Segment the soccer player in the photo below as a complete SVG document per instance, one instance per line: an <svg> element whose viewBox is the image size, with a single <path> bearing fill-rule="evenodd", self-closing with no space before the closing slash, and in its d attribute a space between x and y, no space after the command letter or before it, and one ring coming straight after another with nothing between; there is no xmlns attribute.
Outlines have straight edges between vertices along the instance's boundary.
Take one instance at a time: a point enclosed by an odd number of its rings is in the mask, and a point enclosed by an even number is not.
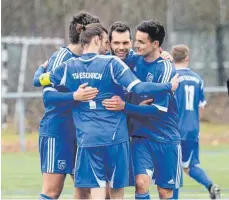
<svg viewBox="0 0 229 200"><path fill-rule="evenodd" d="M126 22L122 21L117 21L110 26L109 33L109 38L111 53L113 55L115 55L125 62L125 64L129 66L132 71L136 66L137 61L140 57L137 53L132 50L132 35L131 30L129 26ZM161 52L160 56L164 59L172 60L173 59L171 55L167 52L165 51L161 51L163 49L160 49Z"/></svg>
<svg viewBox="0 0 229 200"><path fill-rule="evenodd" d="M128 67L119 58L112 56L105 56L99 55L106 45L107 39L107 35L103 27L99 24L90 24L86 26L82 26L82 31L80 37L81 42L84 48L82 56L76 59L72 59L58 66L55 70L51 72L50 77L51 82L55 85L59 85L61 83L71 91L75 91L81 83L88 83L90 86L98 88L99 92L94 100L77 104L72 108L74 121L76 128L77 141L78 147L76 159L75 176L75 188L82 188L88 188L105 187L107 179L111 187L110 192L111 198L123 198L124 191L123 187L128 186L128 164L129 140L125 116L122 112L111 112L106 110L102 104L102 100L119 94L123 86L129 91L133 91L139 94L152 94L156 92L171 91L171 83L144 83L137 79ZM174 90L177 86L176 79L172 84Z"/></svg>
<svg viewBox="0 0 229 200"><path fill-rule="evenodd" d="M165 199L172 198L174 189L180 187L181 165L181 158L180 135L178 128L178 112L176 99L172 93L157 93L153 95L153 103L148 106L141 106L125 103L115 96L113 99L107 99L103 101L103 105L109 110L124 110L126 114L129 114L139 119L134 121L134 126L132 134L132 152L134 164L134 169L136 177L136 199L150 199L149 188L152 176L157 186L160 198ZM136 67L136 76L142 81L155 82L159 83L168 82L175 74L175 69L172 64L168 61L163 60L160 56L160 47L164 39L165 35L164 27L158 22L154 20L142 21L137 27L135 47L137 48L137 53L143 57L138 60ZM149 98L149 96L143 96L142 98L136 97L135 101L138 105L143 100ZM146 116L144 117L137 117L139 116Z"/></svg>
<svg viewBox="0 0 229 200"><path fill-rule="evenodd" d="M126 22L120 21L118 21L113 23L110 27L108 34L109 34L109 38L111 53L113 55L115 55L125 62L125 63L132 71L136 70L136 65L138 60L141 56L132 50L132 35L131 30L129 26ZM135 185L134 176L135 175L132 175L133 170L132 169L132 163L130 162L130 171L129 170L130 178L130 185L133 186ZM163 51L160 56L164 59L168 59L172 60L172 56L167 52ZM131 98L132 94L133 93L128 93L124 90L125 96L125 101L129 102ZM131 137L131 127L130 118L127 118L128 130ZM130 160L131 162L132 158L130 153Z"/></svg>
<svg viewBox="0 0 229 200"><path fill-rule="evenodd" d="M189 62L189 50L188 46L184 45L177 45L172 47L172 55L174 59L176 69L179 74L179 81L180 83L178 88L176 91L177 98L179 111L179 119L180 117L179 127L181 134L182 159L182 163L184 172L198 182L206 187L210 194L211 199L220 199L220 188L212 182L206 174L203 169L197 166L200 162L199 157L199 139L200 119L199 115L203 110L206 103L204 92L204 85L203 81L200 76L188 68Z"/></svg>
<svg viewBox="0 0 229 200"><path fill-rule="evenodd" d="M85 88L88 84L82 84L77 91L69 93L69 91L62 87L53 87L50 85L43 88L43 100L45 108L45 113L40 123L39 132L39 148L42 177L42 190L40 195L40 199L57 199L60 195L63 188L66 175L69 174L73 177L73 173L75 160L76 144L75 128L73 123L71 107L75 100L81 101L86 100L90 100L94 98L99 91L95 88ZM40 81L46 81L40 79L40 75L46 71L49 72L54 70L58 65L67 60L74 57L78 57L82 52L82 48L78 38L80 33L77 29L77 24L81 24L85 25L99 22L99 19L85 12L81 12L72 19L69 26L69 38L70 44L66 47L61 48L52 55L47 63L37 69L34 78L34 86L41 86Z"/></svg>

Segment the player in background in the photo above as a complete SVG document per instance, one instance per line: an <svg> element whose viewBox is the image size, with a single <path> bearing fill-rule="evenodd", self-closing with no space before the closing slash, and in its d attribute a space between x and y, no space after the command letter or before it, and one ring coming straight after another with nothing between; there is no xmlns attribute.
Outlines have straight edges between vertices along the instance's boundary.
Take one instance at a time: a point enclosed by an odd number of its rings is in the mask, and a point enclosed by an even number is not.
<svg viewBox="0 0 229 200"><path fill-rule="evenodd" d="M177 88L177 82L175 78L172 83L144 83L137 79L128 67L119 58L112 56L105 56L99 55L106 45L107 39L106 33L100 24L91 24L86 26L82 26L82 31L80 36L82 44L84 48L83 55L79 58L70 60L57 67L50 75L46 74L54 85L64 84L70 91L75 91L80 84L87 83L93 87L97 87L99 92L96 98L92 101L79 103L73 109L73 116L77 131L76 130L78 149L76 159L75 175L78 179L75 179L75 187L80 195L80 188L88 188L105 187L108 179L111 188L110 191L111 198L123 198L124 191L123 187L128 186L128 155L129 149L128 144L129 140L125 117L122 112L111 112L106 110L102 105L102 100L118 94L123 85L128 91L132 90L139 94L154 94L155 92L170 91Z"/></svg>
<svg viewBox="0 0 229 200"><path fill-rule="evenodd" d="M212 181L206 174L203 169L196 165L200 164L199 155L199 143L200 121L200 115L203 110L206 103L204 92L204 83L199 75L188 68L189 64L189 50L188 46L184 45L177 45L172 47L172 56L173 56L176 69L179 74L179 81L180 83L176 93L178 104L180 121L179 122L179 127L181 134L182 159L182 163L184 172L198 182L206 187L210 194L211 199L220 199L220 190L219 186L215 185Z"/></svg>
<svg viewBox="0 0 229 200"><path fill-rule="evenodd" d="M178 124L179 120L176 99L172 93L159 93L153 95L153 103L148 106L141 106L125 103L117 97L110 99L103 100L103 105L109 110L124 110L125 113L137 118L139 119L133 122L134 126L132 134L132 152L134 163L134 169L136 177L136 199L150 199L149 191L152 175L157 186L160 198L163 199L173 198L173 189L180 187L181 165L181 158L180 135L178 128ZM172 64L168 61L163 60L160 56L160 47L164 39L165 35L164 27L158 22L154 20L142 21L137 27L135 47L137 48L137 54L143 56L137 61L135 73L141 81L155 82L159 83L168 82L175 74L175 69ZM148 96L144 96L140 98L136 96L135 103L138 104L144 99L151 98ZM152 103L152 98L147 101Z"/></svg>
<svg viewBox="0 0 229 200"><path fill-rule="evenodd" d="M53 87L50 85L43 88L43 99L45 111L44 115L40 123L39 130L39 148L42 177L42 190L40 195L40 199L57 199L60 195L63 188L66 175L70 174L74 179L73 174L75 160L76 144L75 128L72 117L72 112L71 108L75 100L80 101L90 100L94 98L99 91L95 88L86 88L87 84L84 84L79 87L77 91L71 93L63 87ZM47 61L43 66L39 67L34 76L34 86L41 86L40 81L45 81L45 79L40 79L40 75L46 71L49 72L55 70L56 67L63 62L74 57L78 57L82 52L82 47L79 41L79 35L80 33L77 29L77 24L87 25L87 24L99 22L99 19L85 12L82 12L75 16L74 16L69 26L69 38L70 44L66 47L62 47L51 56L47 64ZM84 191L89 193L91 191Z"/></svg>

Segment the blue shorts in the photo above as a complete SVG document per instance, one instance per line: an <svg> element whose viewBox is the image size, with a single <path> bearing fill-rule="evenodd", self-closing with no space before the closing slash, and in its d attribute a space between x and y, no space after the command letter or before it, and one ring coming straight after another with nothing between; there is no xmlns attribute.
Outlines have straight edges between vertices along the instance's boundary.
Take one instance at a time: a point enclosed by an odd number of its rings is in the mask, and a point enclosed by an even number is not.
<svg viewBox="0 0 229 200"><path fill-rule="evenodd" d="M73 174L74 170L75 159L76 147L76 140L72 139L60 138L49 137L43 136L39 136L39 151L40 155L41 171L43 173L65 174Z"/></svg>
<svg viewBox="0 0 229 200"><path fill-rule="evenodd" d="M130 150L129 157L129 186L135 186L136 184L134 171L133 160L132 152ZM131 146L131 141L130 144Z"/></svg>
<svg viewBox="0 0 229 200"><path fill-rule="evenodd" d="M93 147L78 147L77 151L75 169L75 177L74 184L76 188L91 188L106 187L106 182L108 182L111 188L122 188L128 186L129 184L129 140L118 144L105 146Z"/></svg>
<svg viewBox="0 0 229 200"><path fill-rule="evenodd" d="M131 149L133 157L134 168L135 176L141 174L146 174L150 176L154 180L155 184L162 188L171 189L179 188L180 184L182 171L181 162L181 149L180 145L174 144L160 143L150 140L146 138L133 137Z"/></svg>
<svg viewBox="0 0 229 200"><path fill-rule="evenodd" d="M182 167L185 168L190 168L192 166L196 165L200 163L199 158L199 141L191 140L183 140L181 141L182 155Z"/></svg>

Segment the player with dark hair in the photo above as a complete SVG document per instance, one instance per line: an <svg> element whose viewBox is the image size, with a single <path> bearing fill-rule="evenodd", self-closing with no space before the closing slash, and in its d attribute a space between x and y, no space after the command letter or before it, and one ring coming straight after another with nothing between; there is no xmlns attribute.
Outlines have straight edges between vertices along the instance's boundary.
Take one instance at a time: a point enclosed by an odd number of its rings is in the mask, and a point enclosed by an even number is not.
<svg viewBox="0 0 229 200"><path fill-rule="evenodd" d="M63 188L66 175L70 174L74 179L73 174L76 149L76 143L75 128L72 117L72 106L75 102L75 100L80 101L84 101L93 99L99 91L95 88L87 88L87 84L83 84L78 89L78 90L71 93L65 87L53 87L51 84L43 88L43 99L45 110L44 115L40 123L39 130L39 148L41 167L42 177L43 181L41 194L40 195L40 199L57 199L61 193ZM66 47L62 47L50 56L48 63L47 62L36 71L34 77L34 86L41 86L40 82L46 81L41 75L45 72L49 72L54 71L57 66L66 61L72 58L76 58L80 56L82 52L82 46L79 39L80 32L77 28L78 24L85 25L99 22L99 18L93 16L86 12L81 12L75 16L74 16L69 26L69 38L70 44ZM85 191L88 197L90 191Z"/></svg>
<svg viewBox="0 0 229 200"><path fill-rule="evenodd" d="M197 166L200 162L199 157L199 142L200 120L200 112L202 112L206 104L204 93L204 83L200 76L188 68L189 62L189 48L185 45L177 45L172 47L172 56L173 56L176 69L179 74L179 81L180 83L176 93L178 104L180 121L179 122L179 127L181 134L182 160L182 165L184 172L198 182L206 187L210 194L210 199L220 199L220 189L218 185L213 184L213 183L206 174L204 170Z"/></svg>
<svg viewBox="0 0 229 200"><path fill-rule="evenodd" d="M137 105L145 99L150 99L146 101L151 104L142 106L125 103L119 98L107 99L103 101L103 105L109 110L124 110L125 113L137 118L133 123L134 125L132 133L132 151L134 166L134 170L136 177L136 199L150 199L149 188L152 176L157 186L160 198L164 199L173 198L173 190L180 187L181 169L181 159L180 136L178 128L178 116L177 103L173 93L157 93L153 95L153 103L149 96L133 96L132 99ZM137 27L135 46L137 50L137 54L141 56L137 61L135 73L140 80L143 81L161 83L168 82L175 74L175 69L170 61L164 60L160 57L160 47L163 42L165 35L164 27L158 22L154 20L142 21ZM144 117L137 117L139 116L146 116Z"/></svg>
<svg viewBox="0 0 229 200"><path fill-rule="evenodd" d="M123 94L122 86L139 94L152 94L163 91L166 93L171 91L171 83L144 83L135 77L127 65L118 58L114 56L97 55L105 50L104 49L107 44L107 36L100 24L90 24L82 28L80 39L84 49L81 57L67 61L56 68L50 75L50 80L55 86L61 83L71 91L75 91L80 84L87 83L91 86L98 88L99 92L94 100L77 104L73 108L73 118L76 126L76 130L78 149L76 159L75 176L78 177L75 181L75 186L79 195L81 188L90 188L105 187L107 179L111 187L110 192L111 198L123 198L124 191L123 188L128 185L128 172L129 140L125 116L122 112L111 112L106 110L101 103L103 99L110 98L114 95L119 95ZM172 84L174 89L178 86L175 78Z"/></svg>

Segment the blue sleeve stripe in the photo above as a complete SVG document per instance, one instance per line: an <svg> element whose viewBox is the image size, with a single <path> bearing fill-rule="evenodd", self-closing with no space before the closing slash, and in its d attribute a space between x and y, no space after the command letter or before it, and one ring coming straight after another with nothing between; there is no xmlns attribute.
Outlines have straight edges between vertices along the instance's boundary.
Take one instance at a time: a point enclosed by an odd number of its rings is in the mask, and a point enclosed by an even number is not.
<svg viewBox="0 0 229 200"><path fill-rule="evenodd" d="M114 59L119 62L119 63L124 69L125 70L130 68L119 58L115 56L114 55Z"/></svg>
<svg viewBox="0 0 229 200"><path fill-rule="evenodd" d="M168 68L167 63L166 65L165 61L163 61L164 67L164 72L161 83L164 83L165 81L166 75L167 77Z"/></svg>
<svg viewBox="0 0 229 200"><path fill-rule="evenodd" d="M67 77L67 68L65 63L64 66L65 64L64 74L60 82L60 85L65 86Z"/></svg>
<svg viewBox="0 0 229 200"><path fill-rule="evenodd" d="M65 48L64 50L59 52L55 60L52 70L54 71L56 67L62 63L64 59L64 58L67 54L67 50Z"/></svg>
<svg viewBox="0 0 229 200"><path fill-rule="evenodd" d="M165 70L164 73L162 80L161 84L162 83L164 83L169 82L170 76L171 78L172 70L172 65L169 61L165 60L164 63Z"/></svg>
<svg viewBox="0 0 229 200"><path fill-rule="evenodd" d="M115 83L119 85L118 81L116 80L114 76L113 67L112 63L111 62L110 67L111 76L114 82Z"/></svg>

